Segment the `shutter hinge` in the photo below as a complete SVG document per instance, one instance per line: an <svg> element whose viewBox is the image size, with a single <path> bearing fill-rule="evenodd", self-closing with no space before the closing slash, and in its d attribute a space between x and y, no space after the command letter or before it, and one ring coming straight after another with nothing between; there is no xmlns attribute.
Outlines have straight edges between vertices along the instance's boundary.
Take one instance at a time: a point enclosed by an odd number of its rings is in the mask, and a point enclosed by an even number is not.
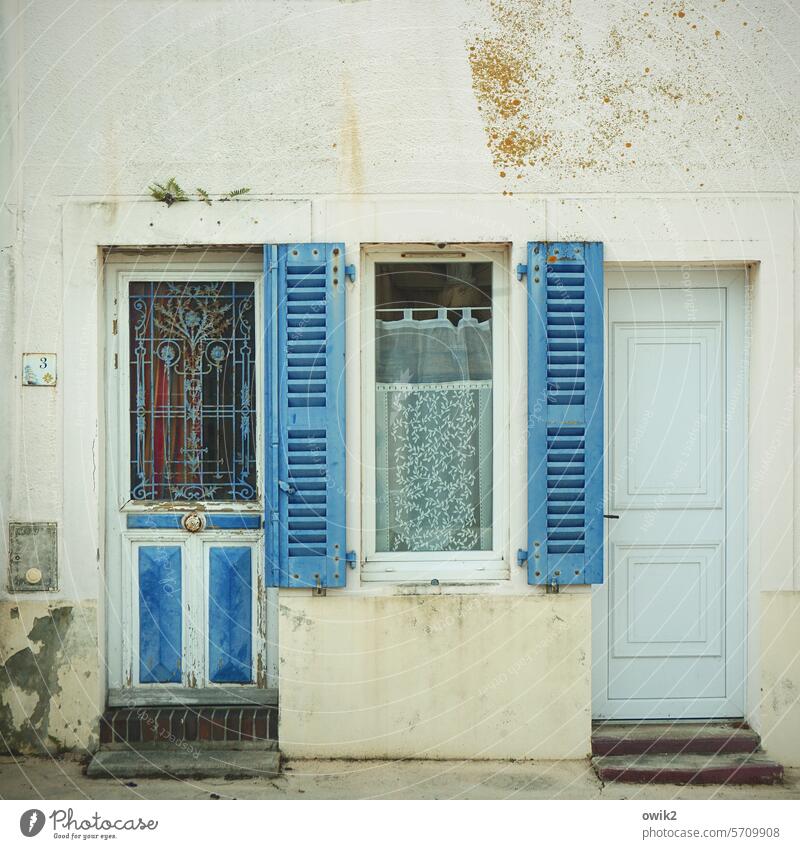
<svg viewBox="0 0 800 849"><path fill-rule="evenodd" d="M528 271L527 264L519 263L516 270L518 280L521 281L523 277L527 275Z"/></svg>
<svg viewBox="0 0 800 849"><path fill-rule="evenodd" d="M549 583L545 585L546 593L551 594L559 594L559 585L557 580L554 576Z"/></svg>
<svg viewBox="0 0 800 849"><path fill-rule="evenodd" d="M113 318L112 323L112 335L117 335L118 331L118 320Z"/></svg>
<svg viewBox="0 0 800 849"><path fill-rule="evenodd" d="M114 369L118 369L118 355L116 352L114 355Z"/></svg>
<svg viewBox="0 0 800 849"><path fill-rule="evenodd" d="M350 568L355 569L357 564L358 557L356 551L347 551L345 557L346 562L349 564Z"/></svg>
<svg viewBox="0 0 800 849"><path fill-rule="evenodd" d="M345 266L345 275L349 278L351 282L355 282L356 278L356 269L355 265L350 264Z"/></svg>
<svg viewBox="0 0 800 849"><path fill-rule="evenodd" d="M528 550L518 549L517 554L517 562L519 566L523 566L527 563L528 559Z"/></svg>
<svg viewBox="0 0 800 849"><path fill-rule="evenodd" d="M277 483L278 487L281 491L285 492L290 495L296 493L296 488L292 485L282 480L278 480Z"/></svg>
<svg viewBox="0 0 800 849"><path fill-rule="evenodd" d="M316 574L316 586L312 590L312 595L317 596L326 596L326 588L322 586L320 574Z"/></svg>

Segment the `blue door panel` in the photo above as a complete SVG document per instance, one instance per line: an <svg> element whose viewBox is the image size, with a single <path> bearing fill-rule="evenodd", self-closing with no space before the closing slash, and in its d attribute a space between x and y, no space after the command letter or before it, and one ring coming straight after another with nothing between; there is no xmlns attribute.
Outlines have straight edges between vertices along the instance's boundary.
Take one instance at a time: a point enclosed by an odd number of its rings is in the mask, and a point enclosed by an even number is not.
<svg viewBox="0 0 800 849"><path fill-rule="evenodd" d="M252 678L252 555L250 547L216 546L209 549L209 662L209 679L214 683L250 683Z"/></svg>
<svg viewBox="0 0 800 849"><path fill-rule="evenodd" d="M139 679L141 684L168 683L181 683L182 633L182 580L181 546L141 546L138 550L139 658Z"/></svg>

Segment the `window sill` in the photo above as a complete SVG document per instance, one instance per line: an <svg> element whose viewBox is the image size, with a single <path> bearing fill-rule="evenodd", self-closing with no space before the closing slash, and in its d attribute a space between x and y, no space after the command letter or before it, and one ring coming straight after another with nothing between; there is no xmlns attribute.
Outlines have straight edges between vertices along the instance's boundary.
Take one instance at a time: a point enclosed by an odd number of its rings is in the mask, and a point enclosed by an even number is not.
<svg viewBox="0 0 800 849"><path fill-rule="evenodd" d="M445 563L425 561L394 561L380 560L366 561L361 568L361 583L377 582L433 586L481 583L510 580L509 564L502 559L477 561L466 560L450 561Z"/></svg>

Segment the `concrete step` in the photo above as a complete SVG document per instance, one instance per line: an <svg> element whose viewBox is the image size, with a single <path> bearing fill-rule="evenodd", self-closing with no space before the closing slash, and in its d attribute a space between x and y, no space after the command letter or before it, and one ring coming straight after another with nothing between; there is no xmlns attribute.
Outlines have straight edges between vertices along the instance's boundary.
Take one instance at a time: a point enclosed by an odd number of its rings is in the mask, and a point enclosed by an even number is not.
<svg viewBox="0 0 800 849"><path fill-rule="evenodd" d="M592 757L592 763L599 778L604 781L615 781L631 783L718 784L774 784L783 781L783 767L770 759L762 752L724 754L661 754L598 756Z"/></svg>
<svg viewBox="0 0 800 849"><path fill-rule="evenodd" d="M197 749L193 751L167 750L160 748L136 749L104 749L96 753L87 769L87 776L94 778L132 779L137 778L272 778L280 774L280 752L267 749Z"/></svg>
<svg viewBox="0 0 800 849"><path fill-rule="evenodd" d="M759 734L739 723L721 722L700 723L652 723L621 724L601 723L594 726L592 736L592 754L599 755L679 754L748 753L758 751L760 744Z"/></svg>

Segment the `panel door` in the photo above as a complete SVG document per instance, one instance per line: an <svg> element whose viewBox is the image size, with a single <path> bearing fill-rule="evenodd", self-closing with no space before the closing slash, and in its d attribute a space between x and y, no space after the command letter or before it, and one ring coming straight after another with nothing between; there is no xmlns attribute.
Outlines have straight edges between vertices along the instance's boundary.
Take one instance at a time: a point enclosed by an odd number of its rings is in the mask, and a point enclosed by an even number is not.
<svg viewBox="0 0 800 849"><path fill-rule="evenodd" d="M115 354L109 384L118 405L109 420L109 439L116 462L108 536L109 592L109 686L111 703L159 703L172 700L213 703L256 700L269 694L271 665L267 650L268 600L263 577L263 505L261 499L261 368L259 326L262 274L225 267L181 270L174 265L146 267L109 272L116 289L112 342Z"/></svg>
<svg viewBox="0 0 800 849"><path fill-rule="evenodd" d="M729 285L721 285L717 272L696 271L689 280L678 272L660 271L611 275L608 293L607 512L617 517L608 520L608 581L596 594L594 606L594 708L597 718L649 718L739 716L743 713L743 651L745 611L743 520L743 278L735 272L723 272Z"/></svg>

